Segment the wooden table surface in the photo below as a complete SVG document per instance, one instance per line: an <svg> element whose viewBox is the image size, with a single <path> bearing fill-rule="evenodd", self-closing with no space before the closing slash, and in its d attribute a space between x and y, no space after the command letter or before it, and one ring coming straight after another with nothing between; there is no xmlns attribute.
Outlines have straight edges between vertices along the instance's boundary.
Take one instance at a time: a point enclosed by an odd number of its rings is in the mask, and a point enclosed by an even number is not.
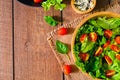
<svg viewBox="0 0 120 80"><path fill-rule="evenodd" d="M63 11L62 13L53 9L50 9L52 10L46 12L40 7L32 7L22 4L16 0L0 0L0 80L65 80L63 77L62 72L58 63L51 49L48 44L47 39L47 33L56 28L52 27L51 27L44 21L43 16L48 15L54 16L56 19L61 20L62 17L63 19L63 24L69 23L70 21L75 19L76 18L82 16L79 14L75 13L72 9L70 5L70 0L64 0L64 3L68 5L67 6ZM104 4L102 4L99 6L97 7L103 7L104 5L109 3L109 0L103 0ZM101 0L97 0L99 4L100 4Z"/></svg>

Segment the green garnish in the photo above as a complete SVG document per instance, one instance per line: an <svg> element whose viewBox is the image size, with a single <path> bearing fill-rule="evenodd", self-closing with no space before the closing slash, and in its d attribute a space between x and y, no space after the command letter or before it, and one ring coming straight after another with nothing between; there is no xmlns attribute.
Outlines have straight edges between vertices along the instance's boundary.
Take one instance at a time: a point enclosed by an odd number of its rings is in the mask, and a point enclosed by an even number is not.
<svg viewBox="0 0 120 80"><path fill-rule="evenodd" d="M44 16L44 20L50 25L53 26L55 26L59 23L57 21L50 16Z"/></svg>
<svg viewBox="0 0 120 80"><path fill-rule="evenodd" d="M62 42L58 40L56 42L56 49L59 53L63 54L67 54L69 50L68 46Z"/></svg>
<svg viewBox="0 0 120 80"><path fill-rule="evenodd" d="M66 6L67 5L62 3L63 0L48 0L43 2L42 1L42 6L46 12L47 11L50 10L51 5L52 7L53 5L55 10L60 10L60 11L64 9Z"/></svg>

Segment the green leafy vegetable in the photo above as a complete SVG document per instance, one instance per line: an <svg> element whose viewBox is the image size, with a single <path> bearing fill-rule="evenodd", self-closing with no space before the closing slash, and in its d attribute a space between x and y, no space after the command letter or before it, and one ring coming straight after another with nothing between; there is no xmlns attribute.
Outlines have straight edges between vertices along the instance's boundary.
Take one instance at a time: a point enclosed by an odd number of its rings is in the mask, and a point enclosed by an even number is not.
<svg viewBox="0 0 120 80"><path fill-rule="evenodd" d="M80 61L76 61L76 63L75 63L78 68L79 66L82 70L83 71L85 72L86 71L85 66L84 64L79 62Z"/></svg>
<svg viewBox="0 0 120 80"><path fill-rule="evenodd" d="M100 39L98 40L99 42L99 46L101 46L106 43L106 38L103 36L98 38Z"/></svg>
<svg viewBox="0 0 120 80"><path fill-rule="evenodd" d="M99 17L97 21L97 24L104 29L113 29L119 27L120 23L120 19L118 18L111 18L107 20L107 18L103 18Z"/></svg>
<svg viewBox="0 0 120 80"><path fill-rule="evenodd" d="M99 27L97 30L97 33L102 36L103 34L104 36L104 32L103 29Z"/></svg>
<svg viewBox="0 0 120 80"><path fill-rule="evenodd" d="M55 26L59 23L50 16L44 16L44 19L48 24L52 26Z"/></svg>
<svg viewBox="0 0 120 80"><path fill-rule="evenodd" d="M85 53L89 51L93 48L95 43L93 42L89 42L85 43L85 44L83 48L81 48L81 51Z"/></svg>
<svg viewBox="0 0 120 80"><path fill-rule="evenodd" d="M97 20L92 19L91 18L88 22L92 25L96 27L100 27L99 26L96 21Z"/></svg>
<svg viewBox="0 0 120 80"><path fill-rule="evenodd" d="M63 10L66 6L67 5L62 3L63 0L46 0L48 1L44 1L42 4L42 6L46 12L47 11L50 10L51 5L52 6L54 6L54 9L62 11L60 10Z"/></svg>
<svg viewBox="0 0 120 80"><path fill-rule="evenodd" d="M115 28L113 30L113 34L114 36L119 35L120 35L120 27Z"/></svg>
<svg viewBox="0 0 120 80"><path fill-rule="evenodd" d="M64 54L68 53L69 49L67 45L58 40L56 42L56 50L62 54Z"/></svg>

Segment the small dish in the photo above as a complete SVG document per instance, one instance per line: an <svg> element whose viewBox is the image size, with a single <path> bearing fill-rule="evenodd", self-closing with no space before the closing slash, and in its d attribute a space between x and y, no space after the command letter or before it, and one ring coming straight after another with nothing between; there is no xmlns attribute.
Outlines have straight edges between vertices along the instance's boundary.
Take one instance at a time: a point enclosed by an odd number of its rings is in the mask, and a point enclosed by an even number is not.
<svg viewBox="0 0 120 80"><path fill-rule="evenodd" d="M20 2L26 5L36 7L41 7L41 4L43 3L34 3L34 1L32 0L17 0ZM46 0L42 0L44 1Z"/></svg>
<svg viewBox="0 0 120 80"><path fill-rule="evenodd" d="M71 0L71 5L74 11L80 14L84 14L89 12L93 10L96 5L96 0Z"/></svg>

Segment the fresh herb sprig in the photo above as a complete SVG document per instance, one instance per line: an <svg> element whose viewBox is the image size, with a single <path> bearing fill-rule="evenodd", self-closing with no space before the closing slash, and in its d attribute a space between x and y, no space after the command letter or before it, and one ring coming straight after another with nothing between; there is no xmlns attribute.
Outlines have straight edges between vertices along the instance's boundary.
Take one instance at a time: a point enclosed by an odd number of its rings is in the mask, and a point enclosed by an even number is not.
<svg viewBox="0 0 120 80"><path fill-rule="evenodd" d="M50 7L53 6L55 10L60 10L60 11L64 9L66 6L67 5L62 3L63 0L48 0L43 2L42 1L42 6L46 12L47 11L50 10Z"/></svg>

